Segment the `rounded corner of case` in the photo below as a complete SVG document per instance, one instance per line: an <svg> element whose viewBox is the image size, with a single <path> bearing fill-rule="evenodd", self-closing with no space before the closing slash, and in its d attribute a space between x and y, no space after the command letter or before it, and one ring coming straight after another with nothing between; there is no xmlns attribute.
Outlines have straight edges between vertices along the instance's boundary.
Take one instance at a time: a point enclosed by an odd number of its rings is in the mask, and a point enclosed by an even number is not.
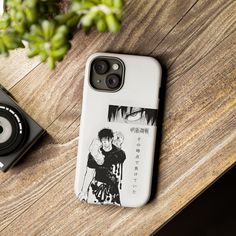
<svg viewBox="0 0 236 236"><path fill-rule="evenodd" d="M94 59L102 54L103 53L97 52L92 54L87 58L87 63L91 63Z"/></svg>
<svg viewBox="0 0 236 236"><path fill-rule="evenodd" d="M140 202L134 205L132 208L141 208L145 206L145 204L146 206L149 201L149 199L146 200L141 202Z"/></svg>
<svg viewBox="0 0 236 236"><path fill-rule="evenodd" d="M136 201L134 202L136 203L125 205L121 205L125 207L136 208L141 208L148 204L150 200L151 193L148 193L148 194L141 199L140 199Z"/></svg>
<svg viewBox="0 0 236 236"><path fill-rule="evenodd" d="M151 57L150 58L156 66L161 74L162 70L162 67L160 62L158 61L160 60L155 59L157 58Z"/></svg>

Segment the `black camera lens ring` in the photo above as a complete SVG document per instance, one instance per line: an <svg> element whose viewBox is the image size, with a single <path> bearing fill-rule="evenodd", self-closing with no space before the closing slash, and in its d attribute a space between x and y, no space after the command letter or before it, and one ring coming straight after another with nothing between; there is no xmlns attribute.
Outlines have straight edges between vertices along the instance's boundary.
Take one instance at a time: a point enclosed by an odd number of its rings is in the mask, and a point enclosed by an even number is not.
<svg viewBox="0 0 236 236"><path fill-rule="evenodd" d="M12 152L16 149L23 145L27 137L28 133L28 128L26 120L24 118L19 111L15 108L11 106L4 104L0 104L0 117L2 117L8 120L12 127L12 131L11 135L7 141L3 143L0 143L0 156L3 156L8 154Z"/></svg>
<svg viewBox="0 0 236 236"><path fill-rule="evenodd" d="M98 74L101 75L106 74L109 69L109 65L107 61L102 59L97 59L99 60L95 60L93 64L94 71Z"/></svg>
<svg viewBox="0 0 236 236"><path fill-rule="evenodd" d="M120 77L116 74L109 74L106 78L106 84L108 88L112 90L116 89L120 87L122 82Z"/></svg>

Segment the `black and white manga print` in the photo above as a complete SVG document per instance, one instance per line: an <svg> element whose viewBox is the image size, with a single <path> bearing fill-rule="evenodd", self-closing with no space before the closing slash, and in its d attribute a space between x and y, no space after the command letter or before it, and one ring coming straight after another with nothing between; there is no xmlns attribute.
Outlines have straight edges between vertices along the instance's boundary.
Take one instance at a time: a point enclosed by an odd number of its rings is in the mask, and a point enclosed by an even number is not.
<svg viewBox="0 0 236 236"><path fill-rule="evenodd" d="M93 140L89 148L87 167L82 189L79 195L79 199L82 201L97 203L104 204L113 204L120 205L120 195L119 191L122 187L122 178L123 164L126 158L125 152L122 149L122 144L124 140L124 135L120 132L114 132L108 128L104 128L98 132L98 137Z"/></svg>
<svg viewBox="0 0 236 236"><path fill-rule="evenodd" d="M111 122L115 122L133 124L147 125L152 126L156 126L157 122L157 110L155 109L141 108L136 107L120 106L115 105L111 105L109 106L108 117L108 121Z"/></svg>
<svg viewBox="0 0 236 236"><path fill-rule="evenodd" d="M87 166L82 188L79 194L79 200L87 202L101 204L110 204L121 205L120 198L120 191L122 187L123 164L126 159L126 154L122 147L125 140L123 133L109 128L102 128L91 142L89 149ZM109 105L107 120L109 122L114 122L139 125L151 126L155 126L157 122L157 110L133 107L123 106ZM127 130L125 126L123 131Z"/></svg>

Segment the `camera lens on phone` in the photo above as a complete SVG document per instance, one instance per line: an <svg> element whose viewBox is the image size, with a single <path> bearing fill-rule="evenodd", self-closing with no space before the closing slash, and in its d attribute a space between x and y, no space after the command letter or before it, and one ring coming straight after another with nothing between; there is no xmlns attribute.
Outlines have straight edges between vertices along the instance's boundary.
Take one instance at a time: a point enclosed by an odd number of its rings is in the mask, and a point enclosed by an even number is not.
<svg viewBox="0 0 236 236"><path fill-rule="evenodd" d="M101 75L106 73L108 71L109 67L108 63L104 60L98 60L96 61L95 61L94 65L94 69L96 73Z"/></svg>
<svg viewBox="0 0 236 236"><path fill-rule="evenodd" d="M121 80L119 76L115 74L111 74L107 76L106 80L106 84L109 89L115 89L119 87L120 87L121 83Z"/></svg>

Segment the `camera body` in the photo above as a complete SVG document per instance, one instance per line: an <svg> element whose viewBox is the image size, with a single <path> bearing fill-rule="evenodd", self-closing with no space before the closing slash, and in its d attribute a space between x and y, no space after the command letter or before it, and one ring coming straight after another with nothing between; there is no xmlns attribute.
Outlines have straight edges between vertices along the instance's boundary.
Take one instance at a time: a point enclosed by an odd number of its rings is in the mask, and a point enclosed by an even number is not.
<svg viewBox="0 0 236 236"><path fill-rule="evenodd" d="M0 170L5 172L11 168L29 149L44 133L46 131L39 125L25 112L19 107L13 98L4 88L0 86Z"/></svg>

